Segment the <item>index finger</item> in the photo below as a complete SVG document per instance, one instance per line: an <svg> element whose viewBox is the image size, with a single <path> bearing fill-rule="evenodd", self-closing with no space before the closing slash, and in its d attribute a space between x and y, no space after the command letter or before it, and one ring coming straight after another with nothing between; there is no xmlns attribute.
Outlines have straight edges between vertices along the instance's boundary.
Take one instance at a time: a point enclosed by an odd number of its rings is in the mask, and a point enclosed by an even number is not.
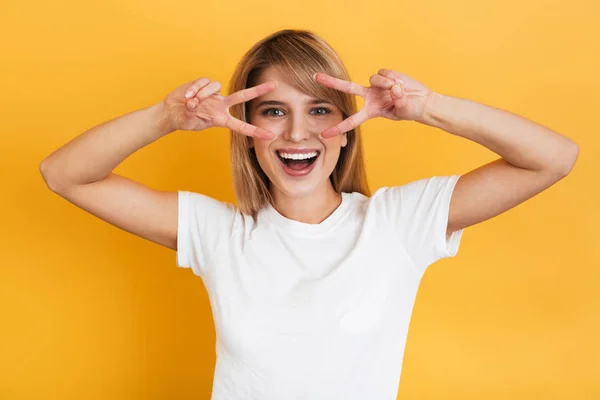
<svg viewBox="0 0 600 400"><path fill-rule="evenodd" d="M256 137L260 139L267 140L272 140L275 136L273 133L265 129L261 128L255 126L238 119L230 116L226 122L225 126L233 131L252 137Z"/></svg>
<svg viewBox="0 0 600 400"><path fill-rule="evenodd" d="M341 134L349 131L368 120L369 118L365 110L361 109L358 113L352 115L336 125L325 130L320 134L324 138L330 138Z"/></svg>
<svg viewBox="0 0 600 400"><path fill-rule="evenodd" d="M224 100L226 106L229 107L236 104L246 102L276 89L276 82L270 81L265 83L249 88L238 91L225 97Z"/></svg>
<svg viewBox="0 0 600 400"><path fill-rule="evenodd" d="M343 92L365 97L367 93L367 88L353 82L339 79L323 73L317 73L313 75L317 82L324 84L326 86Z"/></svg>

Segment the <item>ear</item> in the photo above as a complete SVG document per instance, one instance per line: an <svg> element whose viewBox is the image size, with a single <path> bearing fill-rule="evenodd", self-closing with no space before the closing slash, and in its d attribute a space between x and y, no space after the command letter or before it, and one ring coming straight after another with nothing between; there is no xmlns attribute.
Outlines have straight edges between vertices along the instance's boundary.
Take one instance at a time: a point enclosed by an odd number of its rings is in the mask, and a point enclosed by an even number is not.
<svg viewBox="0 0 600 400"><path fill-rule="evenodd" d="M341 147L345 147L347 144L347 134L346 132L342 134L341 143Z"/></svg>

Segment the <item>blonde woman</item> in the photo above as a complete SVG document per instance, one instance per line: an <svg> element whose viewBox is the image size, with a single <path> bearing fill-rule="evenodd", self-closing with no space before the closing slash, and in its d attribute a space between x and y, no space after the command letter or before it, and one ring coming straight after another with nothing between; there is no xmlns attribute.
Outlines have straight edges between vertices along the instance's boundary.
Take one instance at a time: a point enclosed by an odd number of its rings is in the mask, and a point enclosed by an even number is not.
<svg viewBox="0 0 600 400"><path fill-rule="evenodd" d="M369 88L353 83L336 52L321 38L307 30L282 30L262 39L243 56L235 71L226 97L220 94L221 84L204 77L180 86L158 104L128 114L90 129L43 160L40 170L49 188L75 205L120 228L177 251L177 265L191 268L204 282L210 297L217 337L212 400L255 399L396 399L410 318L421 277L428 266L439 259L456 255L464 228L496 216L550 187L570 172L578 156L578 146L572 140L517 115L470 101L432 92L427 86L397 71L382 69L371 76ZM398 186L381 188L371 195L366 180L359 124L375 117L424 123L478 143L500 155L499 159L463 175L435 176ZM168 192L154 190L111 171L133 152L176 130L202 131L214 126L231 129L231 158L237 206L188 191ZM364 107L358 112L353 94L365 98Z"/></svg>

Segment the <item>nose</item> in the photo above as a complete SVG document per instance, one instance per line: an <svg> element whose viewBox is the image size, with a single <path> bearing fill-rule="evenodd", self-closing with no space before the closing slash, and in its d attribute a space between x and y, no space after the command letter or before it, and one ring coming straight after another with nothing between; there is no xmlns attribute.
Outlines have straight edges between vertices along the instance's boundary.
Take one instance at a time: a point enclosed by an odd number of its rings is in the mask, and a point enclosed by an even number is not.
<svg viewBox="0 0 600 400"><path fill-rule="evenodd" d="M309 122L306 117L300 113L294 113L293 117L288 119L288 123L286 125L282 136L287 140L291 142L299 143L309 139L311 135L311 131Z"/></svg>

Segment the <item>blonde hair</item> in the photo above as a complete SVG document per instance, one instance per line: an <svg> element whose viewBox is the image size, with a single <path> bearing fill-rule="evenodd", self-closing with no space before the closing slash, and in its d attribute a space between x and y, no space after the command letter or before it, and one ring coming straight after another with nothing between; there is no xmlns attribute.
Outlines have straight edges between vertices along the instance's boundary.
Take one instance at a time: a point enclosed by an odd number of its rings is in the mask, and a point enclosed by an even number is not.
<svg viewBox="0 0 600 400"><path fill-rule="evenodd" d="M357 112L356 99L351 95L325 86L313 80L313 73L322 72L340 79L349 80L349 75L340 58L330 45L312 31L285 29L271 34L261 40L245 53L237 65L229 84L228 93L233 93L255 85L261 73L268 68L274 68L289 80L290 84L302 91L316 98L328 100L342 111L344 119ZM254 149L249 146L251 138L230 130L231 159L234 188L240 211L255 218L259 210L273 201L269 191L270 181L259 165ZM370 195L365 172L360 127L347 132L347 145L341 148L339 159L330 177L334 189L337 193L346 192L359 192L367 196ZM248 123L248 102L231 106L230 111L232 116Z"/></svg>

